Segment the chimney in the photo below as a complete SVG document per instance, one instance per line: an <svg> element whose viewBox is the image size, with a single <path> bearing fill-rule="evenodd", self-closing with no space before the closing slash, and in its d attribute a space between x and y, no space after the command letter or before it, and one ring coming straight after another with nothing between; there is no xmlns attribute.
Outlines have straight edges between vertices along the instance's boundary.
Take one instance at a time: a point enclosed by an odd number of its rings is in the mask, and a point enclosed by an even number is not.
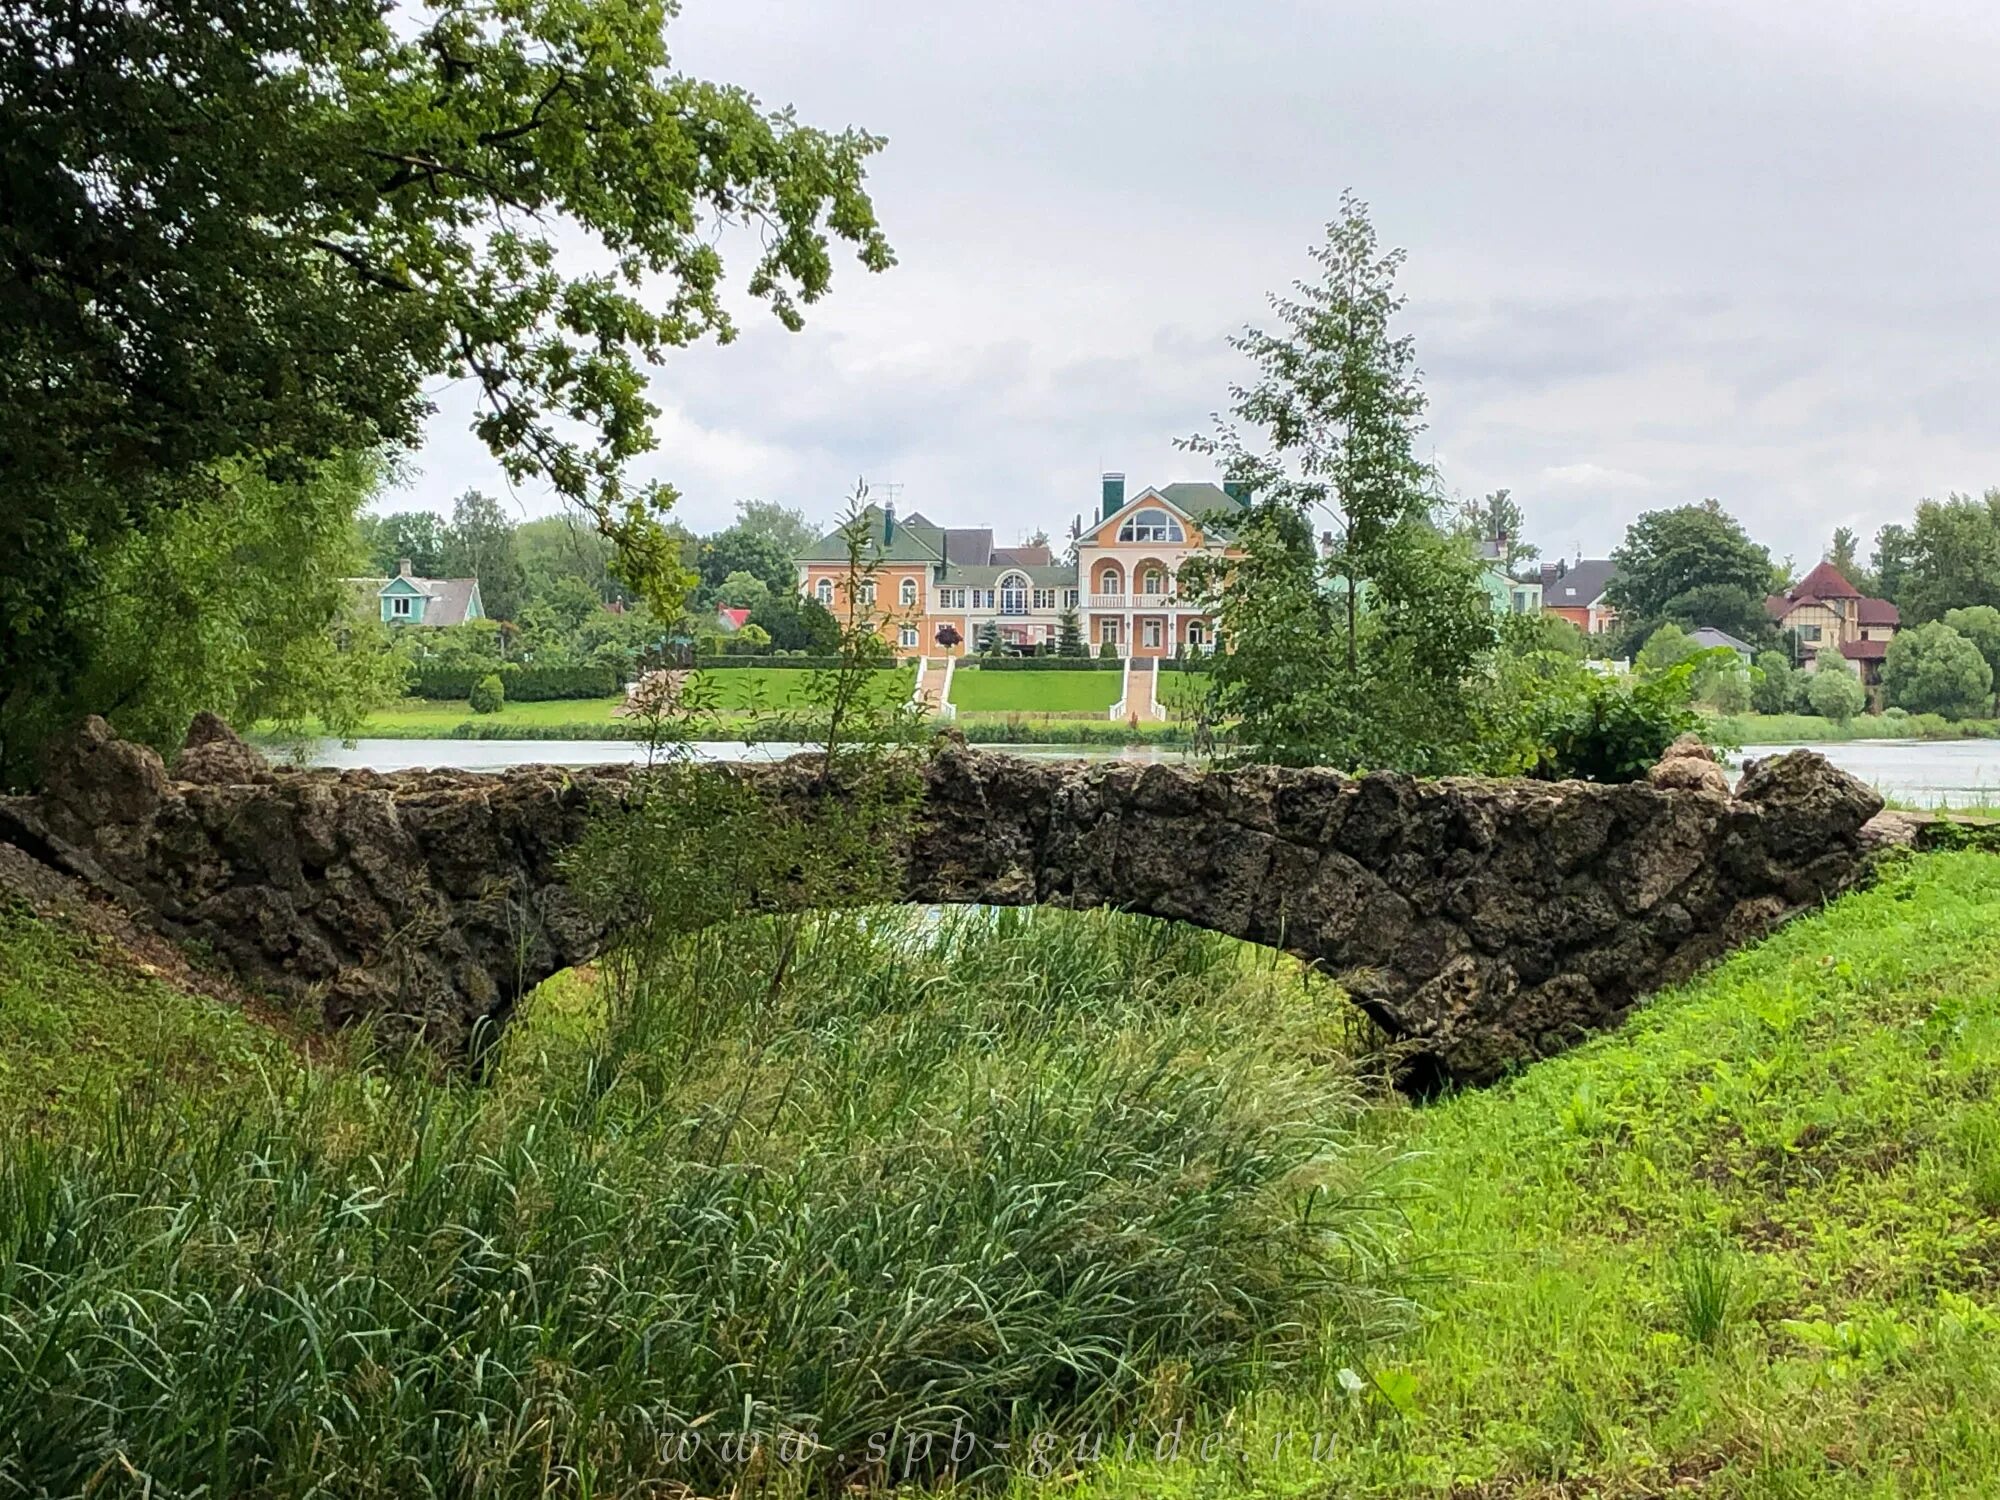
<svg viewBox="0 0 2000 1500"><path fill-rule="evenodd" d="M1241 506L1248 506L1251 495L1251 486L1248 481L1240 478L1226 478L1222 487L1227 496Z"/></svg>
<svg viewBox="0 0 2000 1500"><path fill-rule="evenodd" d="M398 568L398 575L406 578L412 576L412 560L407 557L399 559Z"/></svg>
<svg viewBox="0 0 2000 1500"><path fill-rule="evenodd" d="M1125 478L1122 472L1106 471L1102 477L1102 499L1101 520L1108 519L1125 504L1124 488Z"/></svg>
<svg viewBox="0 0 2000 1500"><path fill-rule="evenodd" d="M895 532L896 517L893 502L883 507L883 543L885 550L893 543Z"/></svg>

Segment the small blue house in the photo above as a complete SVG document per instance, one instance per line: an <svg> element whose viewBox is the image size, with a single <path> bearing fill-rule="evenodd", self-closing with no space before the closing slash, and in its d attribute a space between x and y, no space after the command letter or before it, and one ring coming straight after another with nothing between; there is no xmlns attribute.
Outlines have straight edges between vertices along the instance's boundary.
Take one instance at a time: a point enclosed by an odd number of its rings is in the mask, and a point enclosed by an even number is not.
<svg viewBox="0 0 2000 1500"><path fill-rule="evenodd" d="M376 587L381 621L392 626L454 626L485 617L477 578L433 579L413 575L410 559L401 559L397 576L384 580L370 579L363 582Z"/></svg>

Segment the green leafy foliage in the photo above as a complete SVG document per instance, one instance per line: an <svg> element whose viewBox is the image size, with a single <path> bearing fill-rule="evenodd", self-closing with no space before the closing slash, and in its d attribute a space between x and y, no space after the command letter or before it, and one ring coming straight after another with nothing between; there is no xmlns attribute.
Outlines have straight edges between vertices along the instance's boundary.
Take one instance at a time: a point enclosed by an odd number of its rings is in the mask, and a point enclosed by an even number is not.
<svg viewBox="0 0 2000 1500"><path fill-rule="evenodd" d="M1769 715L1790 712L1802 702L1803 685L1799 680L1800 675L1782 651L1766 650L1756 657L1751 679L1751 705L1757 713Z"/></svg>
<svg viewBox="0 0 2000 1500"><path fill-rule="evenodd" d="M673 491L626 483L626 466L655 443L644 369L669 349L738 331L724 300L719 227L753 224L756 252L745 287L791 329L832 284L834 242L847 242L870 270L892 264L862 180L877 138L817 130L737 89L673 72L665 43L667 0L535 0L485 11L442 2L388 10L333 0L255 0L247 7L178 0L79 9L61 0L24 0L0 15L0 133L10 152L0 274L0 462L10 500L0 511L0 681L40 698L93 669L95 639L82 616L122 542L183 514L230 503L220 466L254 456L283 484L335 455L419 442L439 377L468 381L478 407L475 429L514 481L538 479L575 502L615 547L617 575L668 617L683 592L678 543L660 522ZM557 233L601 251L576 275L556 269Z"/></svg>
<svg viewBox="0 0 2000 1500"><path fill-rule="evenodd" d="M1619 613L1626 640L1646 639L1663 621L1687 628L1714 627L1753 644L1770 639L1771 627L1763 602L1773 582L1773 564L1766 549L1749 538L1738 521L1711 498L1699 504L1645 513L1634 522L1612 555L1617 571L1607 590L1607 600Z"/></svg>
<svg viewBox="0 0 2000 1500"><path fill-rule="evenodd" d="M1579 779L1622 783L1643 776L1676 738L1701 726L1701 716L1690 706L1697 660L1689 657L1655 674L1609 675L1550 652L1503 660L1487 710L1483 768L1493 774L1523 774L1546 780Z"/></svg>
<svg viewBox="0 0 2000 1500"><path fill-rule="evenodd" d="M0 786L20 787L35 780L39 744L93 712L104 714L121 734L167 753L177 748L194 714L207 708L241 725L265 720L282 733L303 733L309 720L336 734L351 733L374 704L398 692L405 669L372 605L344 579L355 569L351 543L354 519L380 480L380 463L356 456L321 466L297 482L279 483L252 465L228 464L203 480L203 499L163 515L147 531L126 533L109 543L94 562L90 583L66 603L61 627L74 638L73 670L58 681L34 671L9 679L0 671Z"/></svg>
<svg viewBox="0 0 2000 1500"><path fill-rule="evenodd" d="M497 674L487 674L476 681L470 690L468 706L475 714L491 714L499 712L504 705L505 696L502 678Z"/></svg>
<svg viewBox="0 0 2000 1500"><path fill-rule="evenodd" d="M1270 298L1276 331L1251 327L1230 341L1256 369L1212 434L1188 441L1257 497L1256 509L1237 536L1244 555L1222 566L1198 558L1182 570L1183 594L1212 601L1228 651L1216 660L1202 717L1210 731L1229 730L1237 756L1282 763L1450 770L1471 759L1473 686L1495 638L1491 611L1467 548L1434 527L1434 478L1415 453L1425 405L1411 341L1391 328L1404 303L1394 287L1403 254L1381 250L1364 204L1349 194L1312 255L1318 275ZM1324 547L1314 533L1330 522Z"/></svg>
<svg viewBox="0 0 2000 1500"><path fill-rule="evenodd" d="M1938 621L1952 609L1983 605L2000 607L2000 488L1976 498L1955 493L1942 500L1920 500L1910 527L1886 526L1878 539L1878 570L1889 595L1904 612L1906 625Z"/></svg>
<svg viewBox="0 0 2000 1500"><path fill-rule="evenodd" d="M1883 665L1883 681L1891 702L1913 713L1937 713L1951 719L1970 717L1985 711L1992 699L1994 676L1979 647L1944 622L1936 621L1899 631L1890 642Z"/></svg>
<svg viewBox="0 0 2000 1500"><path fill-rule="evenodd" d="M1812 712L1834 723L1844 724L1862 711L1866 704L1866 691L1856 675L1843 661L1836 656L1832 662L1823 661L1805 679L1804 700Z"/></svg>

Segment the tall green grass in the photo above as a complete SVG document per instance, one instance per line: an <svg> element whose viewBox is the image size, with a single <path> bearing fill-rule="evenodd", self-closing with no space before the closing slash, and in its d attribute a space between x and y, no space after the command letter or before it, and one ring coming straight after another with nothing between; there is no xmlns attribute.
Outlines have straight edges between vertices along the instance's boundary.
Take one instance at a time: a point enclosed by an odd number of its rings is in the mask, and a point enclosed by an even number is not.
<svg viewBox="0 0 2000 1500"><path fill-rule="evenodd" d="M1365 1101L1345 1062L1355 1040L1331 990L1292 966L1208 935L1103 914L848 913L717 927L671 946L636 987L569 978L528 1000L482 1083L389 1067L271 1070L212 1089L105 1094L55 1127L10 1117L0 1167L0 1493L521 1494L823 1489L938 1470L948 1457L884 1435L963 1430L983 1440L961 1469L992 1463L1009 1436L1054 1424L1158 1423L1358 1352L1404 1318L1386 1273L1396 1222L1377 1186L1384 1153L1356 1137ZM23 941L18 925L0 949L52 1003L102 1000L101 981ZM748 1431L762 1440L749 1461L721 1440Z"/></svg>

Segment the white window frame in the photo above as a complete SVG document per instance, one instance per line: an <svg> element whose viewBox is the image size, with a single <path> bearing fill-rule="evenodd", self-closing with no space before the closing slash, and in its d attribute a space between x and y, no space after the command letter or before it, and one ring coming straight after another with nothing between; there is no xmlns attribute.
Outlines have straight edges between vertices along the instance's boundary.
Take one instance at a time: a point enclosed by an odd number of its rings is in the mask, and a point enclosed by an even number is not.
<svg viewBox="0 0 2000 1500"><path fill-rule="evenodd" d="M1120 543L1158 543L1185 544L1185 533L1179 522L1167 511L1154 507L1148 507L1130 515L1121 526L1117 537ZM1157 523L1151 517L1160 517Z"/></svg>
<svg viewBox="0 0 2000 1500"><path fill-rule="evenodd" d="M917 602L918 588L916 579L906 577L901 582L899 595L901 606L907 608L915 606Z"/></svg>
<svg viewBox="0 0 2000 1500"><path fill-rule="evenodd" d="M1063 591L1063 608L1076 609L1080 602L1080 589L1071 588Z"/></svg>
<svg viewBox="0 0 2000 1500"><path fill-rule="evenodd" d="M904 625L899 632L899 647L906 650L915 649L918 644L918 631L914 625Z"/></svg>
<svg viewBox="0 0 2000 1500"><path fill-rule="evenodd" d="M863 581L860 586L860 592L861 602L864 607L872 608L876 602L876 582L871 578Z"/></svg>
<svg viewBox="0 0 2000 1500"><path fill-rule="evenodd" d="M1105 617L1098 620L1099 634L1099 644L1119 645L1121 621L1116 617Z"/></svg>
<svg viewBox="0 0 2000 1500"><path fill-rule="evenodd" d="M823 577L818 582L815 591L819 602L822 606L830 609L833 603L834 591L834 585L832 579Z"/></svg>
<svg viewBox="0 0 2000 1500"><path fill-rule="evenodd" d="M409 617L413 615L413 598L408 595L396 595L391 598L392 610L392 617Z"/></svg>
<svg viewBox="0 0 2000 1500"><path fill-rule="evenodd" d="M1032 593L1032 608L1037 611L1044 611L1055 608L1056 590L1048 588L1033 588Z"/></svg>
<svg viewBox="0 0 2000 1500"><path fill-rule="evenodd" d="M1142 622L1142 638L1144 646L1155 649L1161 648L1162 640L1162 625L1159 620L1151 619Z"/></svg>

